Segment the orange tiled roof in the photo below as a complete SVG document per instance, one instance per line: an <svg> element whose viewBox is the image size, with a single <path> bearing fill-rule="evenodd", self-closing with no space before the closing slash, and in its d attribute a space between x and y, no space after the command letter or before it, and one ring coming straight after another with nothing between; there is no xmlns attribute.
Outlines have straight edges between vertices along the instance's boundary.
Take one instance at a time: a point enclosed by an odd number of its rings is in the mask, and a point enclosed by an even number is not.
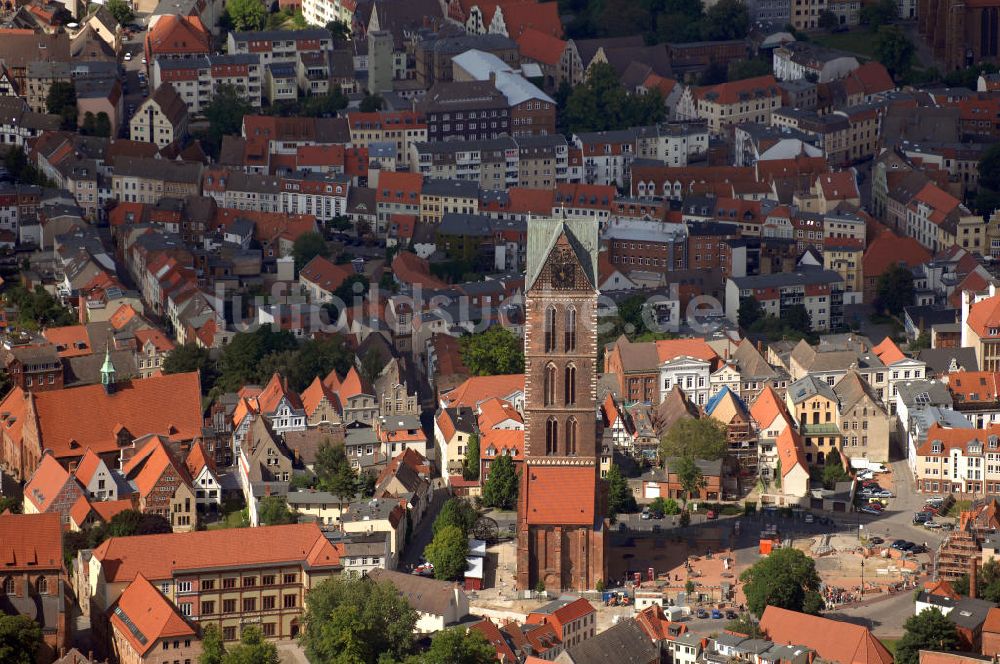
<svg viewBox="0 0 1000 664"><path fill-rule="evenodd" d="M88 447L79 463L74 473L74 477L85 487L88 485L103 460Z"/></svg>
<svg viewBox="0 0 1000 664"><path fill-rule="evenodd" d="M373 392L367 389L359 373L353 365L344 378L338 391L338 396L343 404L346 400L360 394L369 394Z"/></svg>
<svg viewBox="0 0 1000 664"><path fill-rule="evenodd" d="M780 97L780 89L773 74L736 81L723 83L717 85L695 88L692 91L696 99L708 101L714 103L727 105L762 97Z"/></svg>
<svg viewBox="0 0 1000 664"><path fill-rule="evenodd" d="M211 568L305 562L313 567L326 569L339 567L343 550L342 545L333 546L325 537L317 524L309 523L241 529L214 530L114 538L108 539L94 550L94 557L101 562L108 583L117 583L131 580L139 573L154 581L171 578L175 571Z"/></svg>
<svg viewBox="0 0 1000 664"><path fill-rule="evenodd" d="M175 348L175 344L160 330L156 328L145 328L147 329L135 330L135 336L139 350L148 343L152 343L156 351L161 353L170 351Z"/></svg>
<svg viewBox="0 0 1000 664"><path fill-rule="evenodd" d="M762 427L769 426L779 415L783 415L787 421L790 419L784 400L781 399L769 384L759 394L750 409L750 413L753 419Z"/></svg>
<svg viewBox="0 0 1000 664"><path fill-rule="evenodd" d="M595 509L592 491L594 485L595 469L591 467L570 467L532 466L525 471L531 474L531 490L528 496L526 519L529 524L547 524L594 525Z"/></svg>
<svg viewBox="0 0 1000 664"><path fill-rule="evenodd" d="M967 445L974 440L979 441L986 448L989 436L993 435L1000 436L1000 424L991 425L983 429L958 429L942 427L936 423L928 429L925 440L917 446L916 452L918 456L948 456L953 448L965 450ZM932 452L935 441L941 443L941 452Z"/></svg>
<svg viewBox="0 0 1000 664"><path fill-rule="evenodd" d="M842 200L860 197L856 181L853 174L848 171L838 171L838 172L822 174L817 178L817 182L826 200Z"/></svg>
<svg viewBox="0 0 1000 664"><path fill-rule="evenodd" d="M110 620L114 629L126 639L137 653L144 655L162 639L192 637L197 637L197 632L185 619L168 599L163 596L140 572L124 590L110 613ZM129 619L127 623L123 619L122 614Z"/></svg>
<svg viewBox="0 0 1000 664"><path fill-rule="evenodd" d="M510 374L508 375L484 376L471 377L455 388L442 396L442 398L448 407L468 406L474 408L480 403L492 397L505 397L517 391L523 391L525 387L524 380L524 374Z"/></svg>
<svg viewBox="0 0 1000 664"><path fill-rule="evenodd" d="M61 569L63 565L62 542L62 527L60 515L55 513L33 514L9 514L5 513L0 515L0 567L6 571L36 571L40 569Z"/></svg>
<svg viewBox="0 0 1000 664"><path fill-rule="evenodd" d="M91 508L103 522L108 523L116 515L124 511L134 509L133 501L129 498L112 501L97 501L91 504Z"/></svg>
<svg viewBox="0 0 1000 664"><path fill-rule="evenodd" d="M193 439L200 436L202 427L201 395L199 375L193 372L119 382L111 395L107 394L102 385L90 385L33 394L42 447L51 450L56 457L77 457L89 446L98 454L117 451L118 445L113 433L121 425L135 438L151 433L168 434L179 439Z"/></svg>
<svg viewBox="0 0 1000 664"><path fill-rule="evenodd" d="M892 656L882 643L875 638L867 628L851 623L791 611L773 606L768 606L761 617L760 626L772 641L779 643L793 643L811 648L824 660L856 664L893 664Z"/></svg>
<svg viewBox="0 0 1000 664"><path fill-rule="evenodd" d="M69 515L73 523L80 527L84 524L91 511L91 506L89 501L86 496L82 495L81 494L70 510Z"/></svg>
<svg viewBox="0 0 1000 664"><path fill-rule="evenodd" d="M891 76L885 66L876 61L870 61L863 64L849 74L849 78L857 80L861 83L864 93L869 95L881 92L893 91L896 88Z"/></svg>
<svg viewBox="0 0 1000 664"><path fill-rule="evenodd" d="M418 173L400 172L386 172L379 175L378 187L376 189L376 203L384 202L391 203L399 202L414 205L419 205L423 179L422 175Z"/></svg>
<svg viewBox="0 0 1000 664"><path fill-rule="evenodd" d="M497 626L488 617L470 626L469 629L479 632L494 648L497 652L497 657L500 662L508 662L512 663L518 661L518 659Z"/></svg>
<svg viewBox="0 0 1000 664"><path fill-rule="evenodd" d="M129 322L139 315L132 306L128 304L123 304L113 313L109 321L115 330L120 330Z"/></svg>
<svg viewBox="0 0 1000 664"><path fill-rule="evenodd" d="M337 408L338 402L334 392L324 384L322 380L317 376L306 390L302 391L301 398L302 404L307 416L311 416L316 410L324 398L328 400L330 404Z"/></svg>
<svg viewBox="0 0 1000 664"><path fill-rule="evenodd" d="M548 2L534 3L517 2L513 3L505 3L501 7L507 32L510 37L515 40L527 29L534 29L540 32L557 37L562 37L563 30L558 11L558 5Z"/></svg>
<svg viewBox="0 0 1000 664"><path fill-rule="evenodd" d="M53 502L67 483L72 481L69 473L51 454L45 454L34 473L24 488L24 497L34 505L38 512L46 512L52 506Z"/></svg>
<svg viewBox="0 0 1000 664"><path fill-rule="evenodd" d="M911 267L923 264L931 260L931 255L916 239L909 237L900 237L890 232L879 236L869 244L862 260L863 272L866 278L877 277L884 273L892 266L901 264Z"/></svg>
<svg viewBox="0 0 1000 664"><path fill-rule="evenodd" d="M154 25L147 35L146 45L147 57L151 54L168 54L183 55L208 54L210 50L210 39L207 31L198 17L167 14L160 18Z"/></svg>
<svg viewBox="0 0 1000 664"><path fill-rule="evenodd" d="M566 47L567 42L554 35L543 32L530 26L516 39L521 56L548 65L557 66Z"/></svg>
<svg viewBox="0 0 1000 664"><path fill-rule="evenodd" d="M426 288L435 289L445 288L447 284L431 274L428 261L409 251L400 251L394 258L391 265L391 270L395 277L403 283L412 284L418 284Z"/></svg>
<svg viewBox="0 0 1000 664"><path fill-rule="evenodd" d="M491 429L482 432L480 447L480 460L489 460L505 454L512 457L517 462L524 458L525 431L520 429L514 430Z"/></svg>
<svg viewBox="0 0 1000 664"><path fill-rule="evenodd" d="M596 612L590 602L581 597L560 607L551 613L531 612L526 619L526 623L531 624L550 623L557 627L557 631L561 634L568 623Z"/></svg>
<svg viewBox="0 0 1000 664"><path fill-rule="evenodd" d="M673 339L669 340L659 340L655 342L658 356L661 363L678 357L687 356L712 362L718 358L717 353L702 339Z"/></svg>
<svg viewBox="0 0 1000 664"><path fill-rule="evenodd" d="M314 284L328 292L333 292L353 274L353 270L343 265L337 265L322 256L316 256L300 271L299 276L300 280L304 279Z"/></svg>
<svg viewBox="0 0 1000 664"><path fill-rule="evenodd" d="M85 356L93 353L87 328L83 325L68 326L49 328L44 331L43 335L47 341L57 348L58 356L64 358Z"/></svg>
<svg viewBox="0 0 1000 664"><path fill-rule="evenodd" d="M186 466L183 470L177 464L161 439L157 437L150 441L134 456L125 464L122 470L130 480L134 482L140 496L147 497L158 485L166 470L172 470L176 474L181 477L183 482L189 485L191 481L186 472Z"/></svg>
<svg viewBox="0 0 1000 664"><path fill-rule="evenodd" d="M956 198L933 183L929 182L914 196L914 200L925 204L937 211L946 214L960 205L960 201Z"/></svg>
<svg viewBox="0 0 1000 664"><path fill-rule="evenodd" d="M1000 336L1000 332L991 334L990 330L1000 330L1000 294L984 299L971 305L967 320L967 324L980 338Z"/></svg>
<svg viewBox="0 0 1000 664"><path fill-rule="evenodd" d="M191 478L196 478L206 466L212 474L217 473L214 458L207 454L202 441L197 441L192 447L185 460L185 465Z"/></svg>
<svg viewBox="0 0 1000 664"><path fill-rule="evenodd" d="M967 403L986 402L996 402L1000 397L1000 381L998 381L998 374L993 372L973 371L964 371L947 374L948 388L957 402Z"/></svg>
<svg viewBox="0 0 1000 664"><path fill-rule="evenodd" d="M282 400L286 399L292 408L301 408L301 402L298 395L294 392L288 389L284 378L279 373L274 373L268 383L256 398L258 412L268 415L276 411Z"/></svg>
<svg viewBox="0 0 1000 664"><path fill-rule="evenodd" d="M887 367L906 358L905 356L891 338L886 337L882 342L874 347L873 352Z"/></svg>
<svg viewBox="0 0 1000 664"><path fill-rule="evenodd" d="M496 397L493 397L482 402L479 406L478 421L480 429L484 431L492 429L503 421L510 419L518 423L523 424L523 419L521 415L510 402L501 399Z"/></svg>
<svg viewBox="0 0 1000 664"><path fill-rule="evenodd" d="M776 447L781 465L783 477L788 475L796 466L800 466L803 470L808 470L803 448L801 436L796 432L792 426L788 426L779 435L776 441Z"/></svg>

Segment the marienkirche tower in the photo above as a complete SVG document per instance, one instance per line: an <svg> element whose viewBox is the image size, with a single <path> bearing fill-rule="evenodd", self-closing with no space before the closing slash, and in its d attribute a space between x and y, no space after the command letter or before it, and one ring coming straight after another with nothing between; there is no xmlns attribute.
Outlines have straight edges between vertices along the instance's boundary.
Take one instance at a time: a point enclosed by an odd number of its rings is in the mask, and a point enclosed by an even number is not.
<svg viewBox="0 0 1000 664"><path fill-rule="evenodd" d="M599 580L606 580L604 515L606 502L600 477L597 396L597 306L598 232L596 220L533 219L528 222L527 273L525 287L525 457L519 493L517 583L520 589L534 588L540 579L548 590L593 589Z"/></svg>

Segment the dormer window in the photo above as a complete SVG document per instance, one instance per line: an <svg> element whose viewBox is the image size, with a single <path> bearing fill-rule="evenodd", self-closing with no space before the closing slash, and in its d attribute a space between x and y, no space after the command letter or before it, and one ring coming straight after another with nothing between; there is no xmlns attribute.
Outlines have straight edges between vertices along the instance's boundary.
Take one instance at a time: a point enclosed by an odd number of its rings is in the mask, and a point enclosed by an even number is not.
<svg viewBox="0 0 1000 664"><path fill-rule="evenodd" d="M931 452L934 454L941 454L943 450L943 442L936 440L931 443Z"/></svg>

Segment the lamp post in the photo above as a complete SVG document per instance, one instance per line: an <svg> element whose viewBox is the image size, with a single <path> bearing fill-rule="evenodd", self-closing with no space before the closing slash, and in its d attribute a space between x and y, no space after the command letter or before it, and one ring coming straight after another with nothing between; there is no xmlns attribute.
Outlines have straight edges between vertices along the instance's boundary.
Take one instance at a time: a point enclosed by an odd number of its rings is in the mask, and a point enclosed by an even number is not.
<svg viewBox="0 0 1000 664"><path fill-rule="evenodd" d="M861 563L861 598L863 601L863 596L865 592L864 578L864 574L865 560L862 556Z"/></svg>

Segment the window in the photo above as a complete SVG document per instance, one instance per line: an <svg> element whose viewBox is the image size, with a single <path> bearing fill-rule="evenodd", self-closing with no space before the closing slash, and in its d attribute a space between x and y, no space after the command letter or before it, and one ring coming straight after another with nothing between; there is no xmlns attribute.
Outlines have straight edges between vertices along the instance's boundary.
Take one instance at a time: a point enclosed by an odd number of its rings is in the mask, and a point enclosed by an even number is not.
<svg viewBox="0 0 1000 664"><path fill-rule="evenodd" d="M256 586L257 577L243 577L243 587L252 587Z"/></svg>
<svg viewBox="0 0 1000 664"><path fill-rule="evenodd" d="M201 590L204 591L209 591L214 590L215 582L212 578L208 580L203 580L200 582Z"/></svg>
<svg viewBox="0 0 1000 664"><path fill-rule="evenodd" d="M283 575L283 584L293 584L297 582L297 573L287 573Z"/></svg>
<svg viewBox="0 0 1000 664"><path fill-rule="evenodd" d="M550 363L545 366L544 375L543 398L544 405L549 406L554 404L555 398L556 368L554 364Z"/></svg>
<svg viewBox="0 0 1000 664"><path fill-rule="evenodd" d="M3 586L3 590L4 594L11 595L15 594L15 581L13 577L8 577L4 579Z"/></svg>
<svg viewBox="0 0 1000 664"><path fill-rule="evenodd" d="M275 627L276 627L275 623L262 623L262 632L265 637L273 637L276 631Z"/></svg>
<svg viewBox="0 0 1000 664"><path fill-rule="evenodd" d="M181 602L179 606L181 613L186 616L191 616L192 612L192 603L188 602Z"/></svg>
<svg viewBox="0 0 1000 664"><path fill-rule="evenodd" d="M223 578L222 589L232 589L236 587L236 578Z"/></svg>
<svg viewBox="0 0 1000 664"><path fill-rule="evenodd" d="M224 599L223 602L223 614L229 614L236 612L236 599Z"/></svg>
<svg viewBox="0 0 1000 664"><path fill-rule="evenodd" d="M295 608L297 605L297 596L293 594L284 595L283 600L283 608Z"/></svg>
<svg viewBox="0 0 1000 664"><path fill-rule="evenodd" d="M236 630L235 626L223 626L223 639L226 641L232 641L236 640Z"/></svg>
<svg viewBox="0 0 1000 664"><path fill-rule="evenodd" d="M201 615L210 615L215 613L215 601L201 601Z"/></svg>
<svg viewBox="0 0 1000 664"><path fill-rule="evenodd" d="M555 308L550 306L545 310L544 331L544 344L545 352L552 352L556 350L555 343L556 334L555 313Z"/></svg>
<svg viewBox="0 0 1000 664"><path fill-rule="evenodd" d="M575 417L570 417L567 423L565 438L566 444L566 453L569 455L575 455L577 452L576 441L577 443L577 422Z"/></svg>
<svg viewBox="0 0 1000 664"><path fill-rule="evenodd" d="M275 585L275 575L264 575L262 578L262 586L268 586Z"/></svg>
<svg viewBox="0 0 1000 664"><path fill-rule="evenodd" d="M177 590L179 593L186 592L190 592L192 588L192 583L189 581L178 581L177 584Z"/></svg>
<svg viewBox="0 0 1000 664"><path fill-rule="evenodd" d="M268 596L262 596L262 610L270 610L275 608L275 604L276 596L270 595Z"/></svg>
<svg viewBox="0 0 1000 664"><path fill-rule="evenodd" d="M546 444L546 455L551 455L557 453L558 428L558 424L555 418L550 417L546 422L546 432L545 436Z"/></svg>
<svg viewBox="0 0 1000 664"><path fill-rule="evenodd" d="M37 590L38 594L48 594L48 581L46 577L43 576L38 579L37 586Z"/></svg>
<svg viewBox="0 0 1000 664"><path fill-rule="evenodd" d="M566 327L564 335L565 339L565 349L567 352L576 350L576 310L573 308L569 308L566 313Z"/></svg>
<svg viewBox="0 0 1000 664"><path fill-rule="evenodd" d="M250 597L252 598L243 598L242 604L242 608L244 612L251 612L256 611L256 598Z"/></svg>

